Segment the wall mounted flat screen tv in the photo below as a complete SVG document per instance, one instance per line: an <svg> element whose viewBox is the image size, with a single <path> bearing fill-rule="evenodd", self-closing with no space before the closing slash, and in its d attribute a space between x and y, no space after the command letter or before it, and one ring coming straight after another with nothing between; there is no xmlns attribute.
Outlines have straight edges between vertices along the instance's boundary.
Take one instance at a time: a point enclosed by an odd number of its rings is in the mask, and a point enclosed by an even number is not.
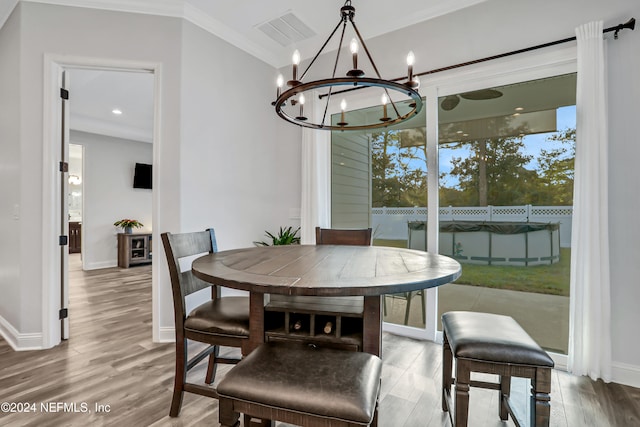
<svg viewBox="0 0 640 427"><path fill-rule="evenodd" d="M134 177L133 188L152 189L152 164L135 163Z"/></svg>

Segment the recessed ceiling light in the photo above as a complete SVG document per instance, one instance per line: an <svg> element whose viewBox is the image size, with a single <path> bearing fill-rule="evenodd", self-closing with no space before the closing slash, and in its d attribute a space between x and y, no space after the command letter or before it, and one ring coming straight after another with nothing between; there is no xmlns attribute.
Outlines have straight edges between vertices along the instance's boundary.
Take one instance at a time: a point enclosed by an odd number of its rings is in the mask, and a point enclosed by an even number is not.
<svg viewBox="0 0 640 427"><path fill-rule="evenodd" d="M522 107L517 107L516 106L515 111L522 111L525 109Z"/></svg>
<svg viewBox="0 0 640 427"><path fill-rule="evenodd" d="M122 113L122 111L121 110L116 108L117 109L113 109L112 112L115 115L121 115Z"/></svg>
<svg viewBox="0 0 640 427"><path fill-rule="evenodd" d="M519 113L514 113L513 116L518 116L521 114Z"/></svg>

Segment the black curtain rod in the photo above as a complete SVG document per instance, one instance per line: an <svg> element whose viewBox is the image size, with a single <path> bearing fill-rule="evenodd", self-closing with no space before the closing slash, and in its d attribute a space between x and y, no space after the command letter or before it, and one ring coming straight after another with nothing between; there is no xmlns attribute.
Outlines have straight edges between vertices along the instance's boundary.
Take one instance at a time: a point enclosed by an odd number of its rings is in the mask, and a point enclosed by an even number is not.
<svg viewBox="0 0 640 427"><path fill-rule="evenodd" d="M578 38L574 36L574 37L567 38L530 47L478 59L449 66L435 69L419 73L414 73L415 76L423 76L459 68L475 64L489 61L527 52L552 46L576 40ZM602 34L614 31L614 39L618 39L618 34L621 30L626 29L634 30L636 21L635 18L631 18L626 23L604 29ZM333 95L361 89L361 87L358 87L334 92ZM402 77L393 79L390 81L400 81L406 79L406 75ZM328 94L322 94L318 97L321 98L328 96Z"/></svg>

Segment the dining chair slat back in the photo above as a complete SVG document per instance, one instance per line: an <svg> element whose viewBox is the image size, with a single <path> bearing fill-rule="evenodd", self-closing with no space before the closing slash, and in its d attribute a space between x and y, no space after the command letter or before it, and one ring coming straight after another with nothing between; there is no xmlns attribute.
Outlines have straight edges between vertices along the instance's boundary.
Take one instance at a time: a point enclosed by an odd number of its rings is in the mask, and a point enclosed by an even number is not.
<svg viewBox="0 0 640 427"><path fill-rule="evenodd" d="M204 232L200 232L176 234L165 233L169 245L165 244L165 250L168 261L170 273L172 280L180 283L179 287L181 299L195 292L212 286L211 284L200 279L193 275L190 269L181 272L180 260L189 257L199 254L203 254L217 252L215 241L215 233L212 228Z"/></svg>
<svg viewBox="0 0 640 427"><path fill-rule="evenodd" d="M227 346L240 348L243 355L248 354L249 318L249 298L242 296L221 297L220 287L197 278L191 271L190 262L199 255L217 252L217 247L214 229L210 229L201 232L174 234L166 232L161 234L164 249L169 269L173 296L176 343L176 357L174 390L170 413L171 418L179 415L184 392L186 391L214 398L218 397L216 389L199 383L187 383L187 372L201 361L208 357L208 366L204 383L209 384L213 383L218 363L238 363L240 359L219 357L219 346ZM211 299L199 305L187 314L185 296L207 288L211 288ZM188 340L209 344L206 348L193 357L188 358Z"/></svg>
<svg viewBox="0 0 640 427"><path fill-rule="evenodd" d="M372 228L360 229L329 229L316 227L316 245L346 245L369 246L371 245Z"/></svg>

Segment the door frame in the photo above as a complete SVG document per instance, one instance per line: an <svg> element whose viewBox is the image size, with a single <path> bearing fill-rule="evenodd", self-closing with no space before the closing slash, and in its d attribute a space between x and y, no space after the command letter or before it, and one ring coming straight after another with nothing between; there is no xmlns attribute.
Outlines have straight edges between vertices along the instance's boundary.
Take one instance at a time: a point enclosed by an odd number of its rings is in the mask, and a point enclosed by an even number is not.
<svg viewBox="0 0 640 427"><path fill-rule="evenodd" d="M58 169L59 155L61 148L61 106L59 95L62 71L68 68L84 68L113 71L150 72L154 77L154 92L153 162L159 166L161 136L160 132L162 67L160 63L51 54L44 54L43 106L43 158L42 195L43 199L42 226L43 243L42 252L42 348L49 348L61 343L60 321L57 316L60 308L60 285L61 269L60 248L57 237L60 220L60 174ZM152 334L156 340L159 329L159 301L158 270L155 262L152 271ZM158 223L160 216L157 191L152 193L152 223ZM159 175L158 166L153 168L153 182ZM154 246L159 241L154 230Z"/></svg>

